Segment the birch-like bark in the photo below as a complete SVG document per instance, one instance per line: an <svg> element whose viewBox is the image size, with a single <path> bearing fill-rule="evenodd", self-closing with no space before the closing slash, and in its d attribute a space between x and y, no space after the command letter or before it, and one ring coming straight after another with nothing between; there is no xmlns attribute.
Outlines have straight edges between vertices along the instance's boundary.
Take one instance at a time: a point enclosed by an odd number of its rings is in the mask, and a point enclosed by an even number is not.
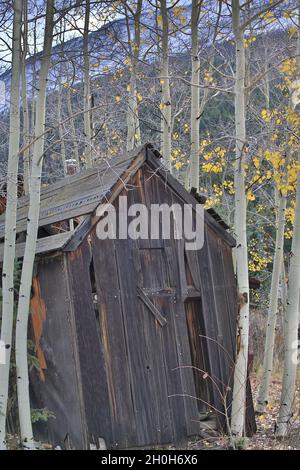
<svg viewBox="0 0 300 470"><path fill-rule="evenodd" d="M73 145L74 159L76 160L77 164L77 172L80 168L79 163L79 154L77 138L74 120L73 116L73 112L71 98L71 93L69 89L66 90L66 95L67 109L70 120L70 128Z"/></svg>
<svg viewBox="0 0 300 470"><path fill-rule="evenodd" d="M277 425L277 436L284 436L287 434L293 411L297 368L298 338L299 299L300 277L300 176L298 176L297 184L295 214L293 230L293 236L289 272L288 298L286 316L284 322L284 357L283 376L279 415Z"/></svg>
<svg viewBox="0 0 300 470"><path fill-rule="evenodd" d="M161 126L162 132L161 151L166 165L171 172L172 170L171 160L172 144L172 118L171 95L170 90L169 67L169 24L167 6L166 0L160 0L160 9L162 21L162 36L161 45L162 49L161 56L161 76L160 81L162 89L161 110Z"/></svg>
<svg viewBox="0 0 300 470"><path fill-rule="evenodd" d="M13 28L12 51L12 69L11 80L10 103L9 144L7 179L7 194L5 223L4 254L2 276L2 307L1 340L2 344L5 344L6 351L5 364L0 363L0 449L6 449L5 437L8 394L13 322L14 300L14 274L15 252L16 228L17 196L17 178L19 157L20 121L20 94L21 38L22 0L15 0L13 4L14 9Z"/></svg>
<svg viewBox="0 0 300 470"><path fill-rule="evenodd" d="M200 71L199 48L198 29L198 25L201 7L201 2L198 0L193 0L192 3L191 26L191 103L191 144L190 167L190 186L196 188L197 192L199 191L199 143L200 139L199 130L200 108L200 90L199 86L200 82Z"/></svg>
<svg viewBox="0 0 300 470"><path fill-rule="evenodd" d="M287 200L285 196L276 188L276 197L275 197L277 209L276 220L276 235L275 248L273 260L273 267L270 294L268 314L265 343L263 369L257 404L257 411L261 413L265 412L266 406L268 403L269 389L273 366L274 347L278 307L278 294L281 271L282 271L285 223L285 215Z"/></svg>
<svg viewBox="0 0 300 470"><path fill-rule="evenodd" d="M140 20L142 8L142 0L137 0L136 10L134 16L134 41L132 46L130 27L128 15L126 13L127 30L131 64L129 88L127 116L127 150L129 151L141 144L141 140L140 125L138 111L137 88L137 67L139 58L140 46Z"/></svg>
<svg viewBox="0 0 300 470"><path fill-rule="evenodd" d="M33 148L32 164L30 184L30 194L26 240L20 285L17 316L16 331L16 363L18 403L21 438L22 443L25 448L34 448L30 406L27 352L27 339L28 319L33 268L34 262L38 227L40 198L42 165L43 161L44 139L43 134L45 127L46 91L47 81L51 58L51 54L53 34L54 0L47 0L43 53L41 60L40 67L39 89L37 98L36 109L35 136L40 138L35 141Z"/></svg>
<svg viewBox="0 0 300 470"><path fill-rule="evenodd" d="M235 204L235 216L234 225L237 245L235 250L236 264L236 271L239 295L239 312L237 330L237 346L232 406L231 427L232 436L241 437L244 431L247 372L249 332L249 291L248 268L247 240L246 223L246 202L244 169L245 163L245 153L244 148L246 143L245 106L245 59L244 36L240 21L240 0L232 0L232 21L235 40L236 58L235 85L235 121L236 155L234 174Z"/></svg>
<svg viewBox="0 0 300 470"><path fill-rule="evenodd" d="M90 77L90 71L89 48L89 32L90 10L90 0L86 0L85 17L84 25L83 42L84 75L84 92L83 90L84 98L84 130L85 146L84 155L87 168L88 167L92 167L93 163L92 154L92 118L90 108L91 110L91 100Z"/></svg>
<svg viewBox="0 0 300 470"><path fill-rule="evenodd" d="M23 44L22 57L22 93L23 115L23 141L26 148L23 154L23 168L24 190L25 195L29 194L30 165L30 134L29 111L27 93L26 68L26 60L28 45L27 47L28 37L28 1L24 0L23 10L24 12Z"/></svg>
<svg viewBox="0 0 300 470"><path fill-rule="evenodd" d="M62 124L61 125L62 119L62 87L60 86L59 88L57 97L58 97L57 109L58 127L58 131L60 143L62 166L63 164L64 175L66 176L67 172L66 163L66 151L64 139L64 134Z"/></svg>
<svg viewBox="0 0 300 470"><path fill-rule="evenodd" d="M288 297L285 321L284 322L284 360L282 385L279 414L277 424L277 436L281 437L287 434L293 413L293 409L295 393L298 358L298 333L299 311L300 268L300 175L298 170L295 211L293 230L293 236L288 281ZM296 61L298 69L298 75L300 72L300 0L298 0L298 31L296 57ZM300 103L300 98L297 102L293 102L294 107ZM298 161L300 165L300 153L298 149Z"/></svg>

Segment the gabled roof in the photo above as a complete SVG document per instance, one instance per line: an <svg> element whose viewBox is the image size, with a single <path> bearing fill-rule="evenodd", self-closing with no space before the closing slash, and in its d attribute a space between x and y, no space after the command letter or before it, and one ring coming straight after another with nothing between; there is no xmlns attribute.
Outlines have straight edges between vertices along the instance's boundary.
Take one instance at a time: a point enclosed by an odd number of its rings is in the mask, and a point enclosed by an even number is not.
<svg viewBox="0 0 300 470"><path fill-rule="evenodd" d="M132 176L146 161L153 169L158 176L162 178L183 201L195 206L198 200L189 193L183 187L163 166L159 152L150 144L145 144L123 155L102 160L99 165L68 177L42 190L39 221L39 228L61 221L84 215L86 216L74 231L54 235L38 239L36 253L39 254L47 252L60 250L69 251L76 249L86 235L97 221L95 213L99 204L103 202L113 202ZM205 211L205 221L226 240L229 245L234 246L236 241L225 229L225 225L218 220L215 215ZM23 196L18 202L17 223L17 234L26 230L29 199ZM0 238L4 239L4 232L5 214L1 214L0 219ZM25 243L17 243L17 257L23 257ZM0 262L3 258L3 242L0 246Z"/></svg>
<svg viewBox="0 0 300 470"><path fill-rule="evenodd" d="M143 152L145 146L141 146L133 151L117 157L107 158L103 158L100 164L95 167L80 172L74 175L65 177L65 178L43 189L41 193L41 199L39 221L39 227L74 217L93 212L97 206L106 196L114 185L122 176L130 166L133 161ZM26 195L18 200L17 223L17 233L21 232L26 230L29 198ZM0 238L4 238L5 218L5 214L0 215Z"/></svg>

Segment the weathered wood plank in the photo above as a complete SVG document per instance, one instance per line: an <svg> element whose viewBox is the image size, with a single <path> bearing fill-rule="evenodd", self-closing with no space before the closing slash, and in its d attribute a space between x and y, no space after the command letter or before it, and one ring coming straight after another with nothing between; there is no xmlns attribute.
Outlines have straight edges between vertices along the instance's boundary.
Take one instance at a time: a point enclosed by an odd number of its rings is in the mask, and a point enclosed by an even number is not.
<svg viewBox="0 0 300 470"><path fill-rule="evenodd" d="M186 379L186 375L190 375L191 381L193 381L191 369L184 369L183 366L191 363L187 334L187 329L183 304L180 300L180 291L178 274L177 251L171 242L162 240L164 247L162 258L164 258L164 267L157 269L159 273L165 272L165 281L176 290L176 294L170 300L168 304L169 313L168 317L170 320L167 326L163 330L163 344L165 367L168 386L169 400L172 412L172 416L174 429L174 440L176 444L182 445L182 441L186 439L188 435L193 435L197 434L198 430L197 424L193 425L193 430L190 425L192 419L198 420L197 407L195 402L195 398L188 398L187 395L194 397L195 395L193 384L189 386L190 382ZM153 176L153 171L145 164L143 168L145 191L145 197L148 203L161 203L163 194L163 201L172 204L172 192L164 183L160 178ZM187 413L188 401L192 403L193 409L193 413ZM183 328L178 338L178 324L180 321ZM182 347L182 341L187 344L187 348Z"/></svg>
<svg viewBox="0 0 300 470"><path fill-rule="evenodd" d="M167 324L165 328L161 328L156 320L153 316L149 316L146 309L142 304L141 313L146 315L144 323L144 330L148 333L145 336L147 343L147 350L149 350L152 363L148 370L151 375L155 395L151 398L155 401L157 411L156 422L157 442L160 444L165 444L173 442L173 430L170 406L169 406L167 382L166 377L163 350L163 344L164 330L168 328ZM155 287L151 289L151 299L156 308L162 313L165 318L170 315L170 311L169 307L171 298L170 295L160 295L159 291L166 291L167 289L158 289ZM134 263L136 271L137 282L141 285L145 285L144 274L141 267L141 260L145 255L145 250L137 249L134 253ZM157 286L157 280L152 283ZM166 285L162 281L161 285ZM149 264L149 270L152 270Z"/></svg>
<svg viewBox="0 0 300 470"><path fill-rule="evenodd" d="M101 348L99 328L97 322L93 300L90 268L91 254L89 243L87 240L75 251L68 254L68 264L71 294L71 300L75 319L79 359L80 363L81 383L83 394L87 424L90 442L97 443L99 437L103 437L108 443L113 442L111 423L110 409L107 405L109 401L109 396L107 380L104 373L105 367L103 352Z"/></svg>
<svg viewBox="0 0 300 470"><path fill-rule="evenodd" d="M107 376L109 399L106 405L111 411L111 420L113 440L107 444L114 448L125 448L136 444L137 439L134 406L132 398L132 388L130 370L128 359L127 341L125 336L123 315L115 249L113 240L99 240L93 230L91 237L91 243L94 265L98 299L99 317L98 325L104 359L104 369L101 374Z"/></svg>
<svg viewBox="0 0 300 470"><path fill-rule="evenodd" d="M70 232L64 232L39 239L37 240L36 249L36 254L40 254L45 253L56 251L62 249L64 246L72 236L73 232L69 231ZM25 246L25 242L16 244L16 258L22 258L24 254ZM3 260L4 252L4 244L0 244L0 262L4 261Z"/></svg>
<svg viewBox="0 0 300 470"><path fill-rule="evenodd" d="M138 255L140 251L138 241L128 240L117 240L116 243L124 318L130 361L133 387L132 392L136 410L138 439L139 445L151 445L151 443L167 443L171 441L169 410L167 404L167 395L163 371L163 361L161 357L160 337L161 333L161 328L154 317L150 315L137 296L136 285L155 288L160 287L160 283L153 278L159 273L150 268L149 262L158 263L157 253L151 258L142 250L142 258ZM143 186L140 180L142 174L138 171L131 180L131 186L137 189L127 191L128 204L144 201L144 195ZM152 295L152 300L160 311L159 306ZM135 284L131 285L133 279ZM143 266L146 260L145 269Z"/></svg>
<svg viewBox="0 0 300 470"><path fill-rule="evenodd" d="M40 290L33 293L40 296L39 302L33 303L33 308L38 307L32 314L40 317L42 313L39 309L43 304L45 309L41 320L39 336L40 348L45 360L43 374L39 379L31 381L31 387L35 390L33 396L42 396L44 406L55 415L55 419L51 418L45 423L38 423L37 428L38 435L45 438L45 429L47 429L48 442L62 446L66 438L72 448L83 449L88 448L88 438L86 430L85 412L80 392L80 385L77 380L77 369L74 357L75 338L71 326L71 315L67 290L63 258L63 256L40 262L38 269Z"/></svg>
<svg viewBox="0 0 300 470"><path fill-rule="evenodd" d="M229 326L229 317L232 312L226 295L225 278L229 273L224 273L222 259L221 240L207 227L206 237L208 244L208 250L211 269L211 275L214 307L216 316L216 328L217 334L216 338L218 343L218 352L220 367L220 373L219 377L221 394L224 402L224 412L227 408L229 411L232 398L232 393L234 369L234 356L235 352L232 348L232 335Z"/></svg>
<svg viewBox="0 0 300 470"><path fill-rule="evenodd" d="M208 388L209 376L208 365L206 364L207 352L207 346L203 329L203 315L201 299L199 298L188 299L185 304L186 313L189 336L191 348L191 354L197 401L199 411L204 412L209 411L209 405L210 401L209 396L209 386Z"/></svg>
<svg viewBox="0 0 300 470"><path fill-rule="evenodd" d="M219 428L224 430L224 417L222 413L224 412L224 404L220 396L218 388L218 379L221 375L218 349L216 316L212 288L212 284L208 252L207 240L206 239L203 248L196 254L190 251L186 251L186 257L190 272L196 289L200 291L201 295L203 315L203 328L207 343L207 356L205 362L209 370L209 378L208 385L210 392L210 403L216 410L216 416Z"/></svg>
<svg viewBox="0 0 300 470"><path fill-rule="evenodd" d="M154 316L155 318L162 327L166 325L167 324L167 320L166 319L155 306L140 287L138 285L137 288L137 294L138 296Z"/></svg>
<svg viewBox="0 0 300 470"><path fill-rule="evenodd" d="M137 430L137 444L141 446L146 445L150 445L157 442L157 410L155 396L155 391L151 372L153 369L153 358L148 346L149 342L147 336L148 332L145 329L145 323L147 320L147 315L139 315L140 302L136 294L136 288L132 284L135 277L135 273L133 261L133 252L135 248L135 243L131 240L116 240L115 244L118 270L119 274L121 299L122 303L123 319L125 328L132 385L132 394L134 403L135 415Z"/></svg>

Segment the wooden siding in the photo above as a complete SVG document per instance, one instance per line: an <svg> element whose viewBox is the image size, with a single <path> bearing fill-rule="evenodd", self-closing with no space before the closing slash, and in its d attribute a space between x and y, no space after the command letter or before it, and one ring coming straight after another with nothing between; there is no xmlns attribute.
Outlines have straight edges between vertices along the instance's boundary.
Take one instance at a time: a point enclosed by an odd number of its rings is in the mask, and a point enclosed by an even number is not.
<svg viewBox="0 0 300 470"><path fill-rule="evenodd" d="M30 377L31 387L32 408L45 408L53 413L55 417L49 419L46 427L41 423L37 423L34 436L41 437L45 442L49 442L62 447L85 449L87 445L86 425L80 393L81 381L78 375L78 368L76 364L76 340L68 294L67 281L65 274L64 255L57 257L45 259L38 265L36 278L34 284L36 288L33 293L33 297L31 305L32 315L31 328L40 360L41 373L33 370Z"/></svg>

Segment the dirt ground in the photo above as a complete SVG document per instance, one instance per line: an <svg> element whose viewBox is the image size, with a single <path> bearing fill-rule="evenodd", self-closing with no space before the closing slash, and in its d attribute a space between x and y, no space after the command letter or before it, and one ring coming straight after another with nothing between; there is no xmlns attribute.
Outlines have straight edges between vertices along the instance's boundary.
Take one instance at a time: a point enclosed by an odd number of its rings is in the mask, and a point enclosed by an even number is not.
<svg viewBox="0 0 300 470"><path fill-rule="evenodd" d="M243 448L249 450L300 450L300 381L298 379L295 403L295 410L292 423L288 435L286 439L280 440L275 437L276 421L278 413L281 388L281 377L279 372L272 381L270 388L270 398L266 413L256 417L257 427L257 432L254 436L243 441ZM227 436L221 436L198 440L190 444L189 449L217 449L224 450L229 448L229 442ZM256 403L259 385L259 375L252 374L251 381L254 403Z"/></svg>

